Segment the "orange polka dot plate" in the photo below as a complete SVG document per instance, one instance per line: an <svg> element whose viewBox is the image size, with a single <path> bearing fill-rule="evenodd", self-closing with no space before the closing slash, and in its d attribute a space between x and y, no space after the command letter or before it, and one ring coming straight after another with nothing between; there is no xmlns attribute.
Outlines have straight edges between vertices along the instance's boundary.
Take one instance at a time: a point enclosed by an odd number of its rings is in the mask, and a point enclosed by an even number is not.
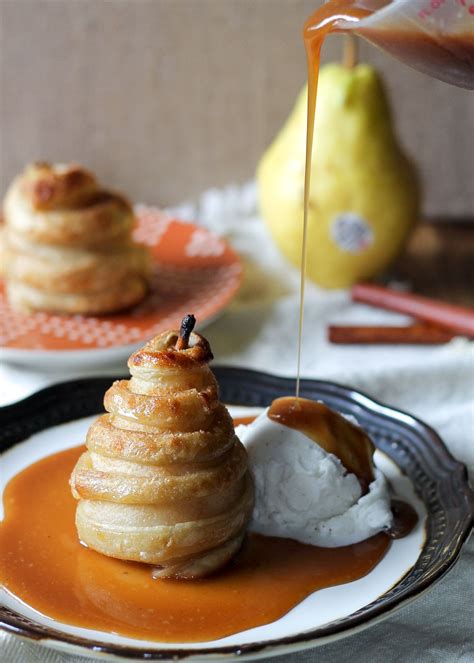
<svg viewBox="0 0 474 663"><path fill-rule="evenodd" d="M121 313L101 316L61 315L42 312L31 314L18 313L9 306L3 284L0 280L0 356L6 360L38 366L57 360L63 364L108 363L124 359L145 340L160 332L177 327L184 314L191 312L197 317L200 328L217 317L230 302L238 290L242 279L242 266L238 255L223 239L206 229L177 219L154 207L136 206L137 222L135 238L149 246L153 257L153 271L150 292L144 301L133 308Z"/></svg>

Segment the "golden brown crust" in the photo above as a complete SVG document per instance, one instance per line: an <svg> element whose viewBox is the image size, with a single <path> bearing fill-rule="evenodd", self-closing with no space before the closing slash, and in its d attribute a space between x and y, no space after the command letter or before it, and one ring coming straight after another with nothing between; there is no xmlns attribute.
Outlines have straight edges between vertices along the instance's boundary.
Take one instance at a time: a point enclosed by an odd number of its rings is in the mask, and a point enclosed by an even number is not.
<svg viewBox="0 0 474 663"><path fill-rule="evenodd" d="M81 498L72 486L72 491L75 498L87 503L87 512L91 522L99 523L102 518L106 518L108 528L118 529L126 524L130 526L156 528L164 525L172 526L178 523L192 523L193 521L213 518L223 515L244 499L244 495L247 491L248 475L246 474L241 480L224 489L205 496L168 501L160 501L149 505L119 502L104 500ZM123 520L127 517L127 523Z"/></svg>
<svg viewBox="0 0 474 663"><path fill-rule="evenodd" d="M12 238L9 232L10 241L4 260L10 279L50 293L66 293L84 294L116 288L117 284L124 282L131 276L143 277L150 271L149 254L142 246L131 244L117 251L93 252L77 249L68 249L35 245L24 241L19 242L17 237Z"/></svg>
<svg viewBox="0 0 474 663"><path fill-rule="evenodd" d="M79 165L74 163L62 166L53 167L48 162L37 162L27 166L24 172L18 179L18 186L21 193L33 209L40 210L71 208L85 204L98 190L98 186L94 176Z"/></svg>
<svg viewBox="0 0 474 663"><path fill-rule="evenodd" d="M104 396L104 407L108 412L138 421L142 424L169 431L178 430L186 432L198 429L206 429L212 420L218 403L216 386L212 384L200 391L193 389L177 392L172 389L162 389L144 394L137 394L130 390L128 380L121 380L114 383Z"/></svg>
<svg viewBox="0 0 474 663"><path fill-rule="evenodd" d="M213 421L208 430L195 430L190 432L176 431L162 431L158 437L154 428L148 431L129 430L117 427L113 423L113 415L107 414L103 415L92 424L88 431L86 441L89 451L124 460L150 465L156 464L205 462L212 461L228 451L234 443L233 434L234 429L232 420L226 408L222 405L216 408Z"/></svg>
<svg viewBox="0 0 474 663"><path fill-rule="evenodd" d="M228 491L240 480L247 470L247 458L245 449L238 439L222 461L213 465L193 464L186 468L180 466L178 475L173 470L175 466L145 466L141 464L137 468L123 461L117 462L109 456L101 465L105 469L96 469L98 458L92 458L90 452L85 452L80 458L72 474L71 485L74 495L80 498L112 502L122 504L155 504L198 499L223 491Z"/></svg>
<svg viewBox="0 0 474 663"><path fill-rule="evenodd" d="M223 567L234 557L241 547L245 536L245 527L241 532L234 537L213 549L209 550L198 556L195 555L190 558L183 558L176 560L169 560L165 567L155 566L153 573L154 578L196 579L208 575L217 569Z"/></svg>
<svg viewBox="0 0 474 663"><path fill-rule="evenodd" d="M146 294L151 268L150 252L145 247L134 242L131 235L135 219L130 203L121 195L100 188L93 175L76 164L54 166L46 163L37 163L28 167L10 186L4 201L5 230L5 270L10 302L13 307L26 312L43 310L64 313L94 314L109 313L127 308L139 302Z"/></svg>
<svg viewBox="0 0 474 663"><path fill-rule="evenodd" d="M241 499L233 508L218 516L168 525L155 525L135 526L130 524L139 520L141 507L130 505L121 505L116 521L111 524L110 514L107 510L107 504L85 500L79 502L76 514L76 525L80 539L91 548L109 556L161 566L160 577L176 578L199 577L214 571L229 560L217 559L212 568L207 568L200 574L195 571L189 574L180 573L176 575L174 568L177 562L185 560L188 564L199 559L243 533L251 511L253 500L253 490L249 476ZM138 508L139 513L133 513ZM104 522L108 523L105 529Z"/></svg>
<svg viewBox="0 0 474 663"><path fill-rule="evenodd" d="M125 244L129 242L134 223L133 211L127 201L120 195L109 192L100 192L84 207L67 208L46 210L34 210L28 204L26 199L22 197L20 188L14 187L7 192L4 204L5 219L9 228L31 242L47 245L70 247L101 248L112 242Z"/></svg>
<svg viewBox="0 0 474 663"><path fill-rule="evenodd" d="M71 476L71 486L74 497L79 500L76 523L80 538L90 547L110 556L161 565L156 571L156 577L199 577L211 572L227 562L240 545L253 506L253 488L247 465L247 453L236 436L229 413L219 401L217 383L204 358L212 356L207 341L198 334L192 335L190 348L176 351L177 332L168 332L157 337L130 358L133 378L114 382L105 395L104 404L109 413L101 417L90 427L87 437L87 451L81 456Z"/></svg>
<svg viewBox="0 0 474 663"><path fill-rule="evenodd" d="M47 293L42 289L34 288L18 281L8 280L6 284L7 295L10 303L14 309L24 313L32 313L38 311L44 311L71 314L98 315L123 310L140 302L147 292L147 283L143 278L132 277L116 284L114 288L86 294L59 293Z"/></svg>
<svg viewBox="0 0 474 663"><path fill-rule="evenodd" d="M136 372L136 369L144 366L149 367L166 369L164 368L190 369L207 363L213 359L212 351L208 342L204 337L195 332L191 333L189 347L183 350L176 350L176 344L179 335L179 331L170 331L157 336L150 341L142 348L131 355L128 361L128 367L134 376Z"/></svg>

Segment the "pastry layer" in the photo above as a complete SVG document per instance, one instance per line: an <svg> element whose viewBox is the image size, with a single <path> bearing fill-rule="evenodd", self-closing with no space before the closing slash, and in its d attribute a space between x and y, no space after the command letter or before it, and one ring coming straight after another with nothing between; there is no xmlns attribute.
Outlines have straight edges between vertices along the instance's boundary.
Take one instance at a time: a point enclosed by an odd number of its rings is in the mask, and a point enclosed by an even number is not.
<svg viewBox="0 0 474 663"><path fill-rule="evenodd" d="M72 314L102 314L124 309L136 304L142 300L147 290L147 284L143 278L133 277L105 291L99 291L88 294L56 293L50 293L38 288L34 288L23 283L12 280L7 280L6 289L9 302L16 310L27 313L38 311L45 311Z"/></svg>
<svg viewBox="0 0 474 663"><path fill-rule="evenodd" d="M90 547L104 554L119 558L159 565L155 572L156 577L198 577L214 570L228 561L240 546L253 507L253 485L249 474L246 451L235 434L231 417L219 400L217 381L207 365L212 354L206 340L198 334L191 334L189 346L181 350L176 349L177 332L169 332L156 337L129 358L132 379L116 381L105 394L104 404L108 412L93 423L87 434L87 450L78 461L71 477L71 486L74 497L79 500L76 521L79 538Z"/></svg>
<svg viewBox="0 0 474 663"><path fill-rule="evenodd" d="M129 241L111 249L94 252L84 249L68 248L46 245L36 245L10 232L5 233L5 240L8 244L5 260L10 279L50 293L64 293L85 294L113 288L130 277L137 276L144 278L149 270L149 254L142 246L134 244Z"/></svg>
<svg viewBox="0 0 474 663"><path fill-rule="evenodd" d="M45 311L74 314L97 314L114 312L137 304L146 294L151 268L150 253L145 247L134 242L131 235L135 219L130 203L121 195L102 189L92 175L77 165L52 165L41 163L30 166L14 180L7 193L4 203L5 229L2 241L2 252L8 297L13 307L24 312Z"/></svg>

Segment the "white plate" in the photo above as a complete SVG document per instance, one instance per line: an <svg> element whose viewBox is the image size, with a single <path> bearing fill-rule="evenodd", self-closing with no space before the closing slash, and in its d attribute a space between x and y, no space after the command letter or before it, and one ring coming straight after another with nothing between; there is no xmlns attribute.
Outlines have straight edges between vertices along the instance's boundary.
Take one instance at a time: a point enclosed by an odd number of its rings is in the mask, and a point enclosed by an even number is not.
<svg viewBox="0 0 474 663"><path fill-rule="evenodd" d="M341 412L354 415L373 438L376 445L376 463L387 476L397 495L412 505L419 515L419 523L407 537L394 541L380 563L366 576L354 582L318 591L310 595L281 618L271 623L211 642L195 643L165 643L142 641L62 623L39 614L7 593L3 593L4 609L0 611L0 628L33 639L49 647L87 655L92 651L105 657L141 660L223 660L227 658L252 659L312 647L342 638L376 623L426 591L453 566L472 527L472 493L467 482L464 466L454 460L434 431L414 417L380 404L359 392L329 382L304 380L301 386L303 396L321 400ZM58 451L83 443L88 426L97 412L102 395L110 383L110 377L69 382L49 388L21 402L0 410L0 447L5 451L0 457L1 490L12 476L35 461ZM246 405L231 412L236 416L245 416L250 405L266 405L275 397L291 393L295 381L242 369L217 367L215 371L224 401Z"/></svg>
<svg viewBox="0 0 474 663"><path fill-rule="evenodd" d="M289 637L302 632L343 618L360 609L386 592L404 576L418 559L424 540L424 527L426 511L421 500L417 498L410 482L387 456L378 451L375 455L376 463L389 479L397 494L415 507L420 518L418 524L409 536L394 541L386 555L370 574L354 582L315 592L280 619L270 624L242 632L219 640L203 643L203 649L227 646L232 647ZM46 456L83 443L88 428L95 417L90 417L53 427L34 435L26 441L5 452L0 458L1 479L0 488L2 492L7 482L25 467ZM63 624L42 615L25 605L3 589L0 595L5 606L33 621L66 634L72 634L91 641L127 646L137 646L152 650L199 650L199 644L179 643L170 644L138 640ZM247 408L230 409L235 416L243 416L256 412ZM51 640L48 644L63 650L66 644Z"/></svg>

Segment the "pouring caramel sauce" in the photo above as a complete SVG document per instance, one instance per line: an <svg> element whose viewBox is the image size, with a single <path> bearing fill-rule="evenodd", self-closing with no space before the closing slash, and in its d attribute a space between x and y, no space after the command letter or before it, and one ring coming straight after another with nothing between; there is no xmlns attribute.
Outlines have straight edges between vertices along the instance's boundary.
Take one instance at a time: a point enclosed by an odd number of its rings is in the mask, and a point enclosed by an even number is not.
<svg viewBox="0 0 474 663"><path fill-rule="evenodd" d="M275 621L316 590L356 580L368 574L382 559L391 543L389 537L382 533L358 544L337 548L318 548L287 539L250 535L241 552L224 570L206 579L190 581L154 580L148 565L110 558L85 547L79 543L74 523L76 504L71 494L68 483L71 472L84 447L80 446L60 452L36 462L19 473L8 484L4 493L5 518L0 525L0 579L9 592L37 611L60 622L135 638L166 642L199 642L212 640Z"/></svg>
<svg viewBox="0 0 474 663"><path fill-rule="evenodd" d="M345 32L339 26L342 21L353 25L373 13L363 6L365 0L330 0L317 9L305 23L303 35L307 58L308 80L307 123L305 162L303 235L301 258L299 315L297 350L297 363L296 396L299 397L302 335L303 331L305 283L307 252L308 215L311 175L311 159L314 133L315 113L321 50L324 40L329 34ZM444 72L451 72L451 82L458 80L460 86L474 89L474 38L472 30L455 34L446 33L440 34L425 32L419 28L409 29L365 27L358 32L363 37L394 55L422 70L428 65L430 69L438 71L442 80ZM371 5L380 9L390 4L390 0L372 0ZM430 12L430 2L425 10Z"/></svg>
<svg viewBox="0 0 474 663"><path fill-rule="evenodd" d="M311 175L311 162L314 132L316 102L321 50L324 40L328 34L341 31L337 26L338 21L343 20L354 22L366 17L371 12L358 6L353 0L332 0L322 5L305 23L303 34L307 60L308 82L307 121L303 211L303 229L300 276L299 322L298 327L297 358L296 397L299 397L300 387L300 378L301 356L304 315L305 280L306 276L308 222Z"/></svg>

